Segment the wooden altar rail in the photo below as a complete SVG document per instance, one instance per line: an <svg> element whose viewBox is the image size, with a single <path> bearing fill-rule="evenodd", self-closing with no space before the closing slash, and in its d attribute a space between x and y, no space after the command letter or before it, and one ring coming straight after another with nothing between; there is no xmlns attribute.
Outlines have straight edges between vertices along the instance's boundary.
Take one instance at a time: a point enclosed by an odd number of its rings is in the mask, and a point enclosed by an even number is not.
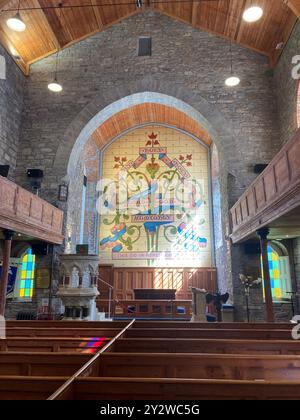
<svg viewBox="0 0 300 420"><path fill-rule="evenodd" d="M145 300L131 300L129 301L119 301L113 305L113 314L115 317L134 318L175 318L190 319L192 315L192 306L191 301L184 301L178 300L174 301L158 300L153 301Z"/></svg>
<svg viewBox="0 0 300 420"><path fill-rule="evenodd" d="M244 193L230 211L232 224L232 233L231 238L234 243L240 242L250 236L257 230L268 225L275 220L292 210L300 206L300 167L299 163L300 157L300 128L296 133L284 146L271 162L265 170Z"/></svg>
<svg viewBox="0 0 300 420"><path fill-rule="evenodd" d="M62 244L63 240L62 230L63 226L63 212L49 203L5 178L0 176L0 228L12 230L48 242L56 244Z"/></svg>

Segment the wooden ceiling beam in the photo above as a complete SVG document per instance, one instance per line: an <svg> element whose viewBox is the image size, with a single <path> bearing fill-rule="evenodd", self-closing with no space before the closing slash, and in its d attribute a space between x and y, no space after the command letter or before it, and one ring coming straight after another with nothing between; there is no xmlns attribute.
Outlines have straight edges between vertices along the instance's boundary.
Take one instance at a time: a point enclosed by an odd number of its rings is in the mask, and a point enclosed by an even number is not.
<svg viewBox="0 0 300 420"><path fill-rule="evenodd" d="M286 0L286 3L287 5L293 12L297 17L300 21L300 0Z"/></svg>

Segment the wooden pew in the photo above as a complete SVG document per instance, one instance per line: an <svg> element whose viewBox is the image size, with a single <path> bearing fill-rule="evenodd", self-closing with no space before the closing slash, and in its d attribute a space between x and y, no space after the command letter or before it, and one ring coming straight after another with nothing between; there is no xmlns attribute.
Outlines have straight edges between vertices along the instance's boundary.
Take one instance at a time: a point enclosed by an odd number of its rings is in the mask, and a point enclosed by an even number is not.
<svg viewBox="0 0 300 420"><path fill-rule="evenodd" d="M32 328L76 328L80 329L85 328L101 328L112 328L123 329L128 323L128 321L67 321L44 321L40 320L28 321L20 321L12 320L14 321L6 320L6 326L10 328L14 327L21 328L27 327Z"/></svg>
<svg viewBox="0 0 300 420"><path fill-rule="evenodd" d="M260 329L267 330L291 330L295 326L290 323L206 323L194 322L172 321L138 321L138 320L134 323L133 328L138 328L151 329L156 328L171 329L175 328L208 329L219 330L236 329L245 330L252 329L256 330Z"/></svg>
<svg viewBox="0 0 300 420"><path fill-rule="evenodd" d="M126 333L126 337L131 338L175 338L179 337L185 339L185 338L228 339L239 339L243 340L247 339L258 340L292 340L291 331L287 330L262 330L260 329L256 330L252 329L248 330L233 329L219 330L208 329L176 328L171 329L165 328L153 328L155 329L147 328L143 329L139 328L131 328Z"/></svg>
<svg viewBox="0 0 300 420"><path fill-rule="evenodd" d="M116 328L76 328L75 326L70 328L37 328L25 327L21 328L13 327L6 328L6 337L102 337L111 338L117 335L120 329Z"/></svg>
<svg viewBox="0 0 300 420"><path fill-rule="evenodd" d="M7 376L2 376L0 379L0 400L45 400L58 388L67 380L67 377L51 377L47 378L41 377L8 376Z"/></svg>
<svg viewBox="0 0 300 420"><path fill-rule="evenodd" d="M206 379L247 380L258 380L273 381L286 380L300 383L300 356L290 355L291 356L243 355L219 355L179 353L173 354L129 353L104 353L99 361L97 376L106 377L151 378L173 378Z"/></svg>
<svg viewBox="0 0 300 420"><path fill-rule="evenodd" d="M106 344L110 341L110 338L106 338L103 342L99 342L95 347L91 348L91 338L67 338L69 337L62 338L52 337L54 338L40 337L32 337L28 338L20 337L14 337L0 340L0 351L21 352L69 352L91 353L102 348Z"/></svg>
<svg viewBox="0 0 300 420"><path fill-rule="evenodd" d="M300 341L290 340L286 341L270 340L238 340L194 339L169 338L165 339L157 338L124 338L116 342L113 346L113 352L120 352L171 353L195 353L228 354L246 354L293 355L300 355Z"/></svg>
<svg viewBox="0 0 300 420"><path fill-rule="evenodd" d="M0 376L47 376L47 377L55 375L57 377L62 376L64 377L73 375L76 371L90 359L91 355L87 354L69 354L41 353L34 353L4 352L0 352Z"/></svg>
<svg viewBox="0 0 300 420"><path fill-rule="evenodd" d="M69 393L65 392L63 400L70 398L78 400L231 400L243 400L247 399L252 400L300 400L300 383L288 382L235 381L215 380L176 379L122 378L77 378L74 383L70 386Z"/></svg>

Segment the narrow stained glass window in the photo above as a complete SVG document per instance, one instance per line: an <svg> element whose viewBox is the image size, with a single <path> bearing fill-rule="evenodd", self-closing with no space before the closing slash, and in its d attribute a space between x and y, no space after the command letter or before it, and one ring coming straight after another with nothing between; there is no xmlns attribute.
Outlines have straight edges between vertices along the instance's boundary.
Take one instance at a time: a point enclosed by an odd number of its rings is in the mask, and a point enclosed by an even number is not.
<svg viewBox="0 0 300 420"><path fill-rule="evenodd" d="M34 282L35 266L35 255L32 254L32 250L30 249L29 249L22 259L21 266L20 286L19 293L19 298L31 299L33 295Z"/></svg>
<svg viewBox="0 0 300 420"><path fill-rule="evenodd" d="M292 289L291 284L291 280L289 266L289 261L288 257L280 257L278 253L275 251L271 245L268 245L268 260L269 264L270 278L272 294L274 301L278 301L289 298L289 293ZM263 293L265 298L265 288L263 288ZM262 264L262 257L261 259L261 266ZM262 267L262 274L263 272L263 265Z"/></svg>

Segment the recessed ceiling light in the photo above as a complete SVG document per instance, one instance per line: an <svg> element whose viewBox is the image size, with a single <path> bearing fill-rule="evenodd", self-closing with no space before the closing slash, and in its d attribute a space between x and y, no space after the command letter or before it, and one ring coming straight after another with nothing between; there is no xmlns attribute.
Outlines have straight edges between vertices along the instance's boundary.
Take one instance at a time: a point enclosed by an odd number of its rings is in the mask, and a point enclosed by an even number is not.
<svg viewBox="0 0 300 420"><path fill-rule="evenodd" d="M234 87L239 85L240 83L240 79L238 77L232 76L228 78L225 81L226 86L230 87Z"/></svg>
<svg viewBox="0 0 300 420"><path fill-rule="evenodd" d="M14 17L10 18L6 21L7 26L12 30L17 32L21 32L25 31L26 27L26 25L22 19L19 13L17 13Z"/></svg>
<svg viewBox="0 0 300 420"><path fill-rule="evenodd" d="M48 84L48 89L53 92L58 93L62 91L63 89L62 85L58 83L59 82L55 79L54 81Z"/></svg>
<svg viewBox="0 0 300 420"><path fill-rule="evenodd" d="M260 20L263 15L263 10L261 7L257 6L252 6L250 7L244 11L243 16L244 21L251 23L255 22L259 20Z"/></svg>

